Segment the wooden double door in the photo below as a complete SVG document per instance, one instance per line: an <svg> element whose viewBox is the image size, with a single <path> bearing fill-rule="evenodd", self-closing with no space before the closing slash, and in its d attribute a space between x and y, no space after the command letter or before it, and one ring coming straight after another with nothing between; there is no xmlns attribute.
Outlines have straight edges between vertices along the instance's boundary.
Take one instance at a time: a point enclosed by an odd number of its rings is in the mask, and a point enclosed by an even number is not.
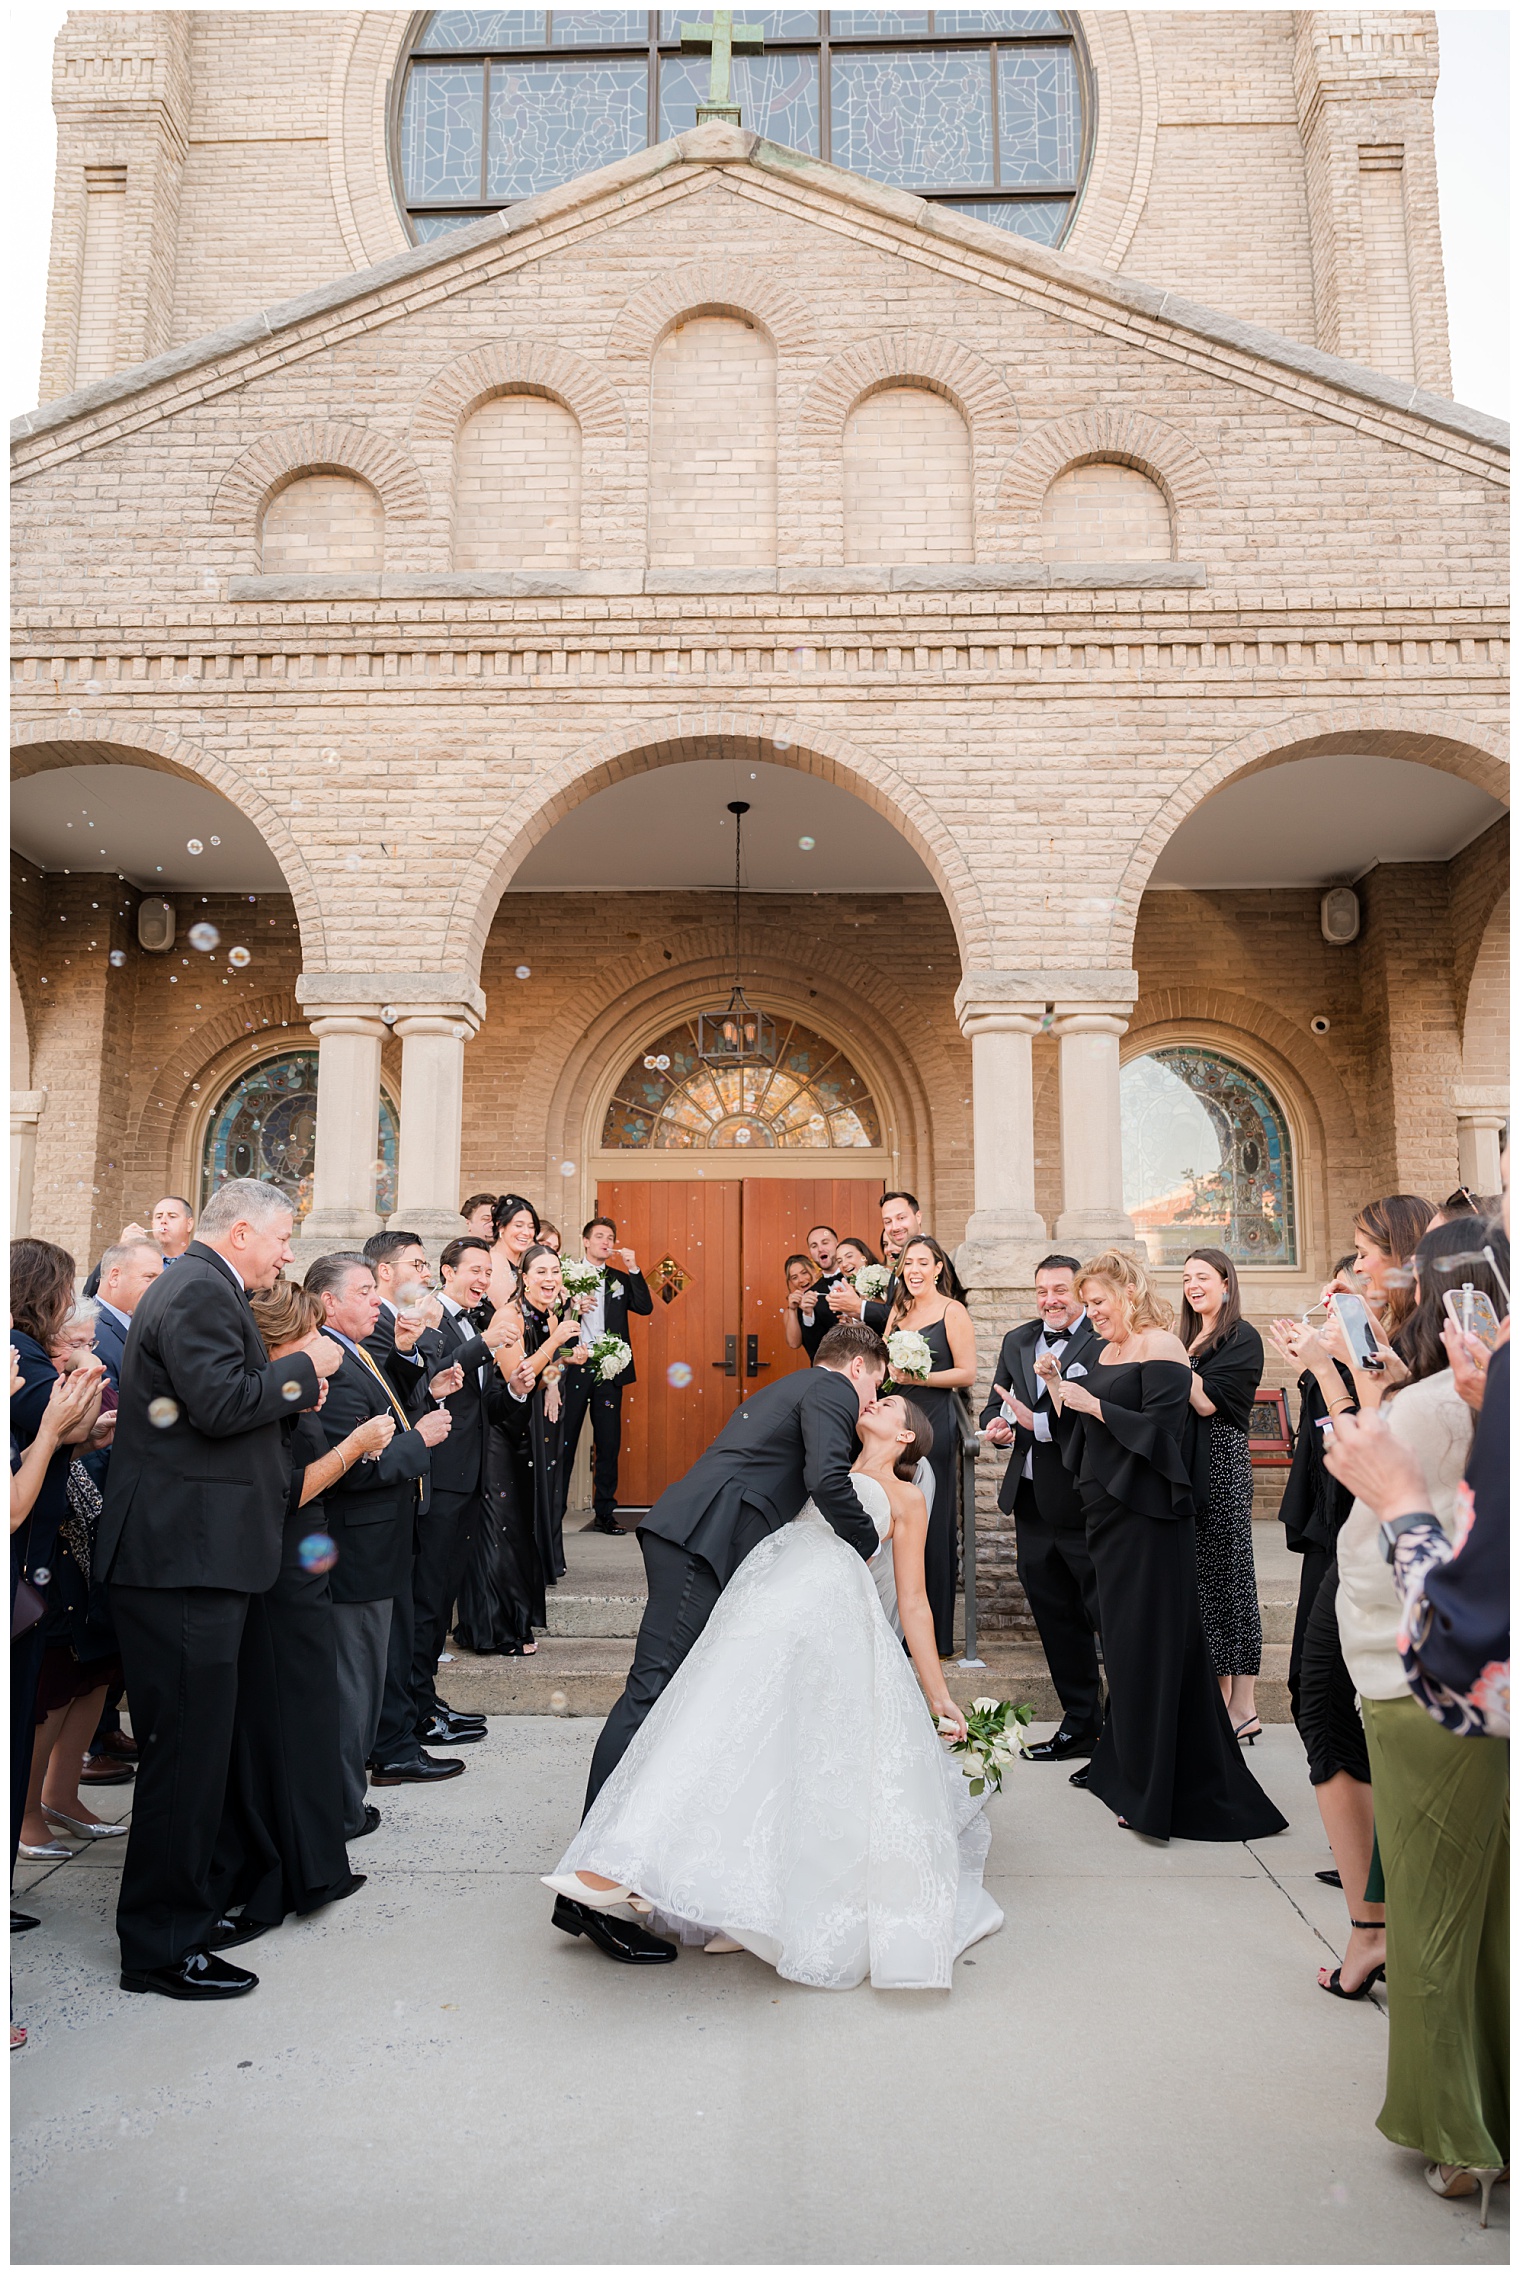
<svg viewBox="0 0 1520 2275"><path fill-rule="evenodd" d="M625 1390L618 1502L628 1507L649 1506L667 1483L687 1470L753 1389L807 1363L806 1352L788 1350L784 1335L785 1257L804 1250L807 1231L820 1221L878 1244L880 1179L701 1178L666 1182L610 1181L598 1185L598 1211L617 1222L619 1243L634 1250L654 1297L653 1317L630 1323L637 1381Z"/></svg>

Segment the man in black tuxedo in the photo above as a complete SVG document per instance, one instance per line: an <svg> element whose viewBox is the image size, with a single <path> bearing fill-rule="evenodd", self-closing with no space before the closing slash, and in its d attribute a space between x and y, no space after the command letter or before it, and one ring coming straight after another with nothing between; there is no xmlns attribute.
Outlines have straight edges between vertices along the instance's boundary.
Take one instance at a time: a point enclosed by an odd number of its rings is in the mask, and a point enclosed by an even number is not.
<svg viewBox="0 0 1520 2275"><path fill-rule="evenodd" d="M998 1496L999 1509L1014 1514L1018 1569L1063 1710L1063 1720L1054 1737L1029 1749L1030 1760L1063 1761L1091 1757L1102 1729L1102 1705L1096 1642L1099 1626L1097 1586L1075 1479L1062 1463L1062 1446L1072 1424L1053 1418L1045 1384L1034 1372L1034 1360L1047 1351L1057 1359L1064 1377L1091 1373L1104 1346L1088 1321L1074 1282L1081 1264L1070 1256L1050 1255L1035 1269L1037 1318L1004 1336L991 1394L980 1420L989 1443L1013 1449Z"/></svg>
<svg viewBox="0 0 1520 2275"><path fill-rule="evenodd" d="M881 1544L851 1482L859 1416L875 1400L888 1363L880 1337L858 1323L842 1323L821 1346L813 1368L784 1376L749 1397L685 1476L666 1488L638 1529L649 1593L625 1690L604 1725L593 1755L585 1805L588 1809L650 1710L703 1630L722 1591L749 1552L813 1501L839 1536L868 1562ZM564 1895L556 1896L553 1923L572 1935L586 1934L607 1955L626 1963L645 1964L674 1960L675 1948L640 1927Z"/></svg>
<svg viewBox="0 0 1520 2275"><path fill-rule="evenodd" d="M909 1241L924 1231L922 1212L916 1197L904 1190L884 1193L881 1204L882 1244L883 1260L889 1270L889 1283L882 1301L862 1300L849 1279L842 1280L830 1294L829 1305L835 1316L857 1318L880 1334L885 1334L897 1291L897 1261ZM965 1292L951 1264L949 1292L955 1300L964 1301Z"/></svg>
<svg viewBox="0 0 1520 2275"><path fill-rule="evenodd" d="M428 1252L418 1236L400 1230L383 1232L366 1240L362 1252L373 1268L380 1301L374 1329L365 1344L410 1412L418 1414L426 1403L428 1379L438 1366L441 1348L436 1336L440 1314ZM429 1301L419 1316L401 1314L396 1296L418 1288L429 1291Z"/></svg>
<svg viewBox="0 0 1520 2275"><path fill-rule="evenodd" d="M365 1347L381 1301L370 1264L362 1255L342 1252L317 1259L303 1283L322 1302L326 1317L322 1335L337 1349L340 1361L319 1418L330 1447L337 1447L360 1423L378 1416L391 1418L396 1430L379 1456L362 1456L324 1495L323 1510L339 1556L330 1582L338 1659L340 1735L347 1839L365 1831L366 1767L379 1740L392 1615L398 1597L410 1613L414 1528L430 1469L431 1450L448 1437L452 1418L441 1408L430 1409L414 1423L396 1391ZM462 1774L464 1763L425 1755L417 1745L411 1716L385 1753L376 1757L376 1784L433 1783Z"/></svg>
<svg viewBox="0 0 1520 2275"><path fill-rule="evenodd" d="M608 1534L621 1533L615 1516L621 1439L621 1404L624 1387L637 1379L632 1359L624 1373L606 1382L594 1380L589 1367L568 1368L562 1386L567 1412L562 1474L568 1477L588 1405L593 1437L593 1530ZM595 1217L582 1228L583 1256L603 1270L602 1285L595 1295L581 1302L583 1331L588 1343L601 1333L612 1333L631 1345L629 1317L651 1315L653 1298L631 1248L616 1248L617 1226L609 1217Z"/></svg>
<svg viewBox="0 0 1520 2275"><path fill-rule="evenodd" d="M105 1250L95 1270L97 1312L94 1345L112 1389L119 1393L122 1361L132 1317L143 1294L164 1269L164 1260L157 1243L145 1234L135 1234ZM130 1783L138 1749L121 1731L120 1706L125 1693L120 1685L109 1686L97 1727L80 1774L80 1785ZM103 1493L111 1456L108 1449L85 1457L85 1466Z"/></svg>
<svg viewBox="0 0 1520 2275"><path fill-rule="evenodd" d="M147 1289L135 1309L123 1357L119 1414L96 1547L96 1567L107 1579L141 1759L117 1912L125 1988L195 2001L241 1995L259 1979L207 1948L218 1913L209 1889L213 1849L222 1815L237 1693L236 1669L249 1598L273 1586L280 1568L286 1482L280 1420L317 1403L319 1379L336 1371L340 1353L313 1348L270 1363L253 1323L245 1291L268 1288L291 1256L292 1209L276 1186L236 1179L222 1187L205 1206L199 1239Z"/></svg>
<svg viewBox="0 0 1520 2275"><path fill-rule="evenodd" d="M810 1325L808 1309L800 1303L791 1306L798 1311L798 1329L802 1345L812 1365L824 1337L843 1314L836 1314L827 1300L846 1278L835 1262L839 1236L833 1227L821 1224L810 1228L804 1245L815 1275L813 1287L808 1293L813 1300Z"/></svg>
<svg viewBox="0 0 1520 2275"><path fill-rule="evenodd" d="M428 1387L452 1418L449 1436L432 1450L429 1506L418 1518L412 1575L413 1649L408 1690L419 1745L475 1743L486 1735L485 1717L458 1714L440 1699L436 1687L437 1664L479 1520L488 1424L507 1419L508 1388L494 1363L496 1349L516 1338L504 1310L479 1334L467 1316L485 1299L492 1269L492 1247L488 1239L467 1235L446 1245L441 1258L440 1323L425 1338L429 1366L438 1361Z"/></svg>

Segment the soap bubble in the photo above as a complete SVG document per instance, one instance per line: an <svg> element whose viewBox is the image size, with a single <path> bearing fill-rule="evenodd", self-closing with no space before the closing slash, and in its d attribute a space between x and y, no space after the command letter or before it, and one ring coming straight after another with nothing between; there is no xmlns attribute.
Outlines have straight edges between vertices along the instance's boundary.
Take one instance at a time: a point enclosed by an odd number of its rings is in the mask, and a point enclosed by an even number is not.
<svg viewBox="0 0 1520 2275"><path fill-rule="evenodd" d="M110 952L109 961L112 966L119 968L125 966L126 956L124 951L118 949Z"/></svg>
<svg viewBox="0 0 1520 2275"><path fill-rule="evenodd" d="M187 851L193 855L199 855L204 851L203 842L195 837L187 841Z"/></svg>
<svg viewBox="0 0 1520 2275"><path fill-rule="evenodd" d="M317 1531L303 1538L299 1543L297 1553L302 1568L309 1573L320 1574L330 1571L338 1561L338 1548L332 1537L324 1532Z"/></svg>
<svg viewBox="0 0 1520 2275"><path fill-rule="evenodd" d="M576 1172L576 1165L573 1161L565 1160L560 1163L560 1173L562 1177L567 1178L574 1176Z"/></svg>
<svg viewBox="0 0 1520 2275"><path fill-rule="evenodd" d="M645 1055L643 1061L643 1065L646 1070L655 1070L657 1063L656 1058L652 1055Z"/></svg>
<svg viewBox="0 0 1520 2275"><path fill-rule="evenodd" d="M206 922L198 922L190 928L188 936L190 945L199 951L209 953L219 945L220 936L216 927Z"/></svg>
<svg viewBox="0 0 1520 2275"><path fill-rule="evenodd" d="M671 1063L670 1054L660 1054L655 1058L654 1063L656 1069L663 1072L669 1070Z"/></svg>
<svg viewBox="0 0 1520 2275"><path fill-rule="evenodd" d="M694 1376L694 1370L690 1363L683 1360L677 1360L670 1363L666 1370L666 1378L669 1385L676 1389L684 1389L690 1385Z"/></svg>
<svg viewBox="0 0 1520 2275"><path fill-rule="evenodd" d="M221 841L218 835L212 835L209 840L212 847L219 847Z"/></svg>
<svg viewBox="0 0 1520 2275"><path fill-rule="evenodd" d="M805 852L809 852L815 849L816 841L811 835L802 835L798 841L799 848Z"/></svg>
<svg viewBox="0 0 1520 2275"><path fill-rule="evenodd" d="M228 952L228 961L235 969L245 969L251 962L251 952L244 946L235 946Z"/></svg>
<svg viewBox="0 0 1520 2275"><path fill-rule="evenodd" d="M750 1143L752 1134L748 1128L741 1128L735 1132L735 1143L739 1145L746 1145Z"/></svg>
<svg viewBox="0 0 1520 2275"><path fill-rule="evenodd" d="M171 1428L179 1417L179 1409L175 1401L168 1397L158 1397L148 1404L148 1418L152 1426L160 1430Z"/></svg>
<svg viewBox="0 0 1520 2275"><path fill-rule="evenodd" d="M362 856L356 852L351 852L345 857L344 868L350 872L357 872L362 866Z"/></svg>
<svg viewBox="0 0 1520 2275"><path fill-rule="evenodd" d="M552 1712L558 1715L567 1714L569 1702L567 1695L563 1690L557 1689L550 1694L549 1704Z"/></svg>
<svg viewBox="0 0 1520 2275"><path fill-rule="evenodd" d="M281 1395L287 1402L294 1403L299 1400L302 1394L301 1385L293 1380L282 1385Z"/></svg>
<svg viewBox="0 0 1520 2275"><path fill-rule="evenodd" d="M531 968L525 964L519 964L515 970L515 976L520 980L525 980L531 976Z"/></svg>
<svg viewBox="0 0 1520 2275"><path fill-rule="evenodd" d="M31 1576L34 1583L40 1587L45 1587L51 1579L51 1568L46 1566L39 1566L34 1568Z"/></svg>

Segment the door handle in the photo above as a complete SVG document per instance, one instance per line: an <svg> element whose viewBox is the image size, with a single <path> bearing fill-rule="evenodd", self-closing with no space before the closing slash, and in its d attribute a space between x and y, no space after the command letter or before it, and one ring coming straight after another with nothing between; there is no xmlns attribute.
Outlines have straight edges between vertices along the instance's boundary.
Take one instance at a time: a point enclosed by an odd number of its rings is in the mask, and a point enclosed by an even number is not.
<svg viewBox="0 0 1520 2275"><path fill-rule="evenodd" d="M759 1338L757 1334L751 1334L746 1339L746 1374L750 1377L756 1376L761 1369L770 1367L770 1362L762 1361L759 1357Z"/></svg>
<svg viewBox="0 0 1520 2275"><path fill-rule="evenodd" d="M725 1358L711 1363L714 1371L721 1371L732 1378L738 1373L738 1357L737 1353L738 1339L737 1335L727 1335L725 1339Z"/></svg>

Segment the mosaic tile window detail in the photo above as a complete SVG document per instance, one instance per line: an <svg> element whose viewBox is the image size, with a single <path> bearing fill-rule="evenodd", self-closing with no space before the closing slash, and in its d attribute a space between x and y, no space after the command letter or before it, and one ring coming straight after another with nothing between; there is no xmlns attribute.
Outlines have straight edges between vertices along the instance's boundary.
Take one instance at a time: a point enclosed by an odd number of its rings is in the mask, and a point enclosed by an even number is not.
<svg viewBox="0 0 1520 2275"><path fill-rule="evenodd" d="M317 1103L318 1055L314 1050L288 1053L258 1063L229 1088L214 1110L202 1150L200 1206L228 1179L249 1177L275 1183L289 1196L298 1226L311 1206ZM374 1208L382 1217L394 1212L399 1126L394 1106L382 1092L376 1138Z"/></svg>
<svg viewBox="0 0 1520 2275"><path fill-rule="evenodd" d="M1074 213L1085 153L1084 81L1075 19L1056 11L859 11L741 10L740 22L760 28L765 52L732 57L732 94L747 127L790 149L957 207L996 226L1050 245L1062 241ZM604 166L691 128L711 83L709 56L680 49L682 24L711 22L711 11L582 9L573 11L439 11L424 19L407 66L394 126L398 185L416 241L435 241L446 229Z"/></svg>
<svg viewBox="0 0 1520 2275"><path fill-rule="evenodd" d="M776 1061L772 1067L713 1070L698 1055L695 1016L648 1045L627 1069L605 1119L601 1144L607 1149L737 1150L879 1148L882 1142L880 1119L866 1084L837 1046L802 1025L779 1020Z"/></svg>
<svg viewBox="0 0 1520 2275"><path fill-rule="evenodd" d="M1297 1265L1297 1242L1291 1141L1285 1113L1266 1085L1247 1069L1218 1052L1194 1046L1168 1046L1127 1062L1120 1074L1124 1202L1153 1265L1175 1269L1200 1244L1220 1247L1239 1265Z"/></svg>

